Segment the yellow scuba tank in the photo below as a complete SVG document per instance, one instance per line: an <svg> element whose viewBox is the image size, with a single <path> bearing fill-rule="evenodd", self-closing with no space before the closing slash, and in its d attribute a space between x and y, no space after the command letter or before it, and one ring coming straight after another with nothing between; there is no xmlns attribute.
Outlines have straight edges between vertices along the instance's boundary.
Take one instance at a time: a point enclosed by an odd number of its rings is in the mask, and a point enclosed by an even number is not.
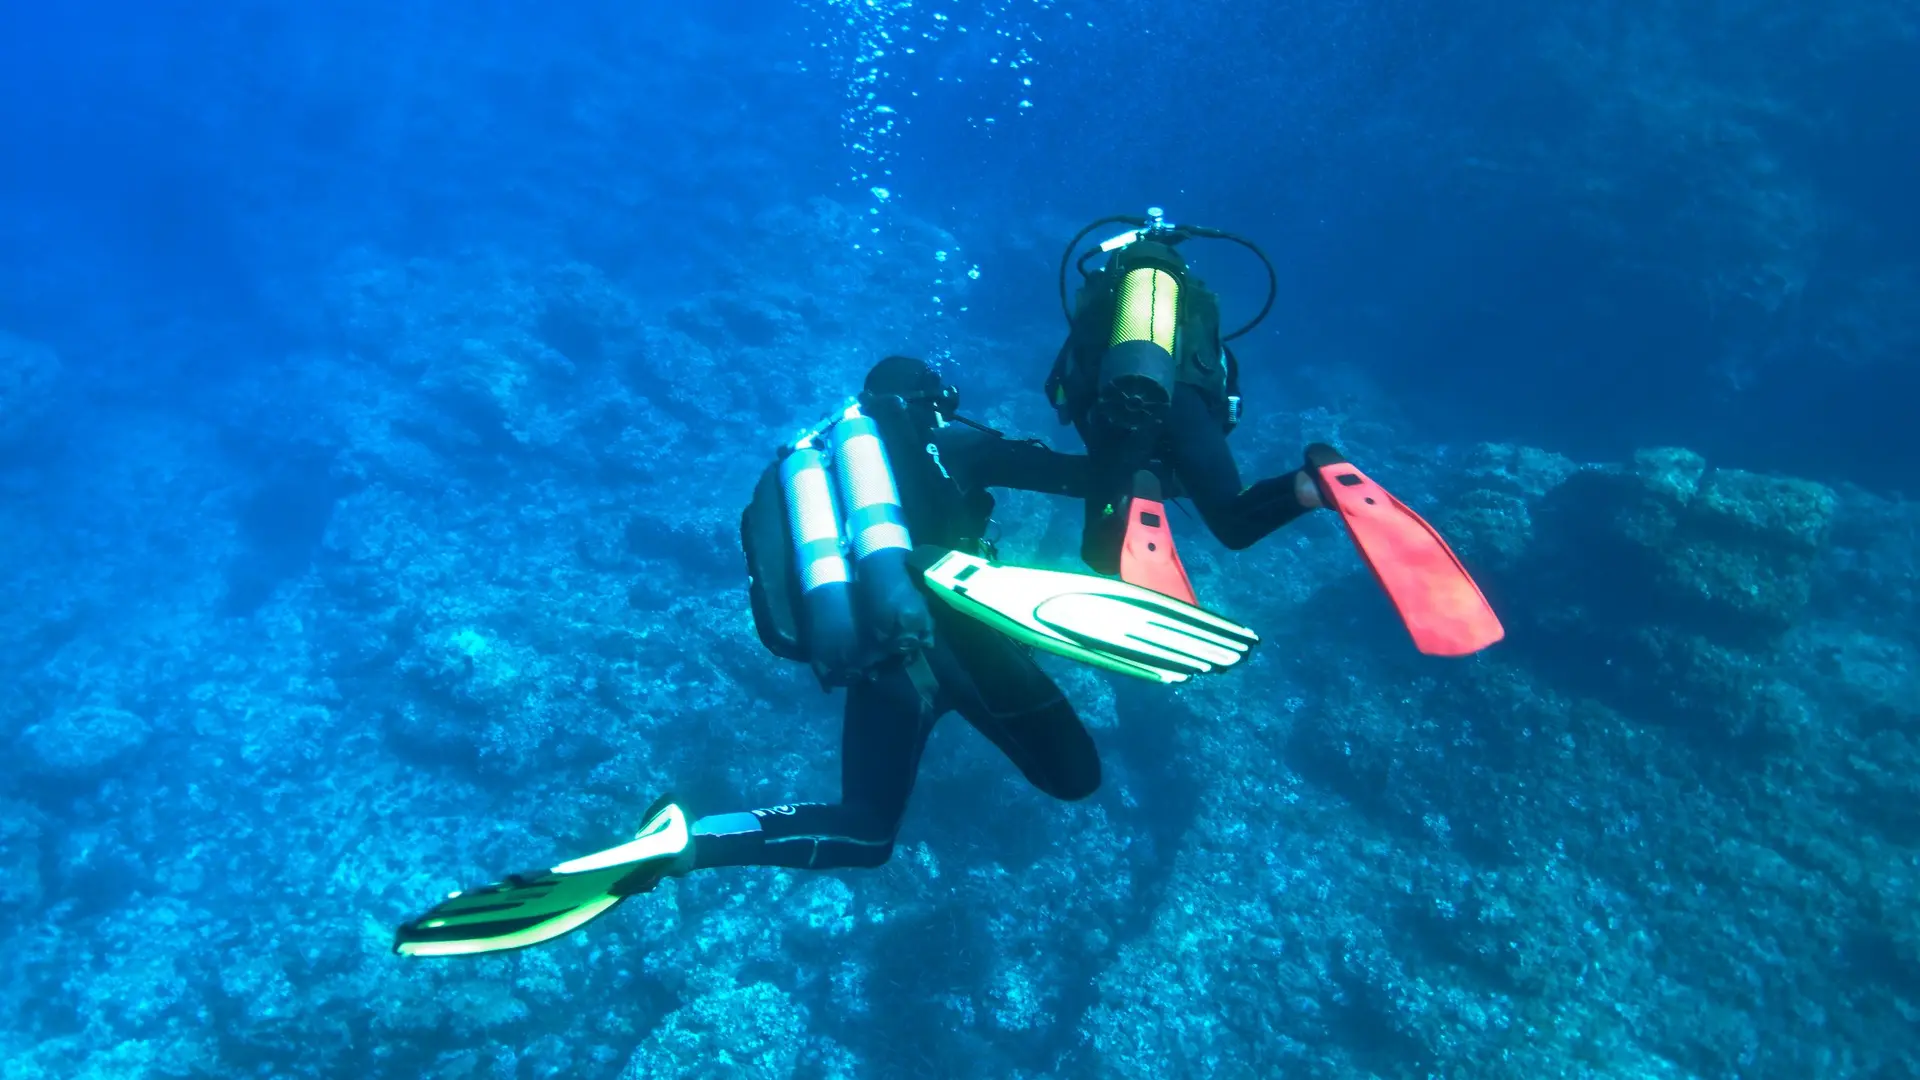
<svg viewBox="0 0 1920 1080"><path fill-rule="evenodd" d="M1279 287L1272 263L1256 245L1223 230L1170 223L1155 206L1144 217L1116 216L1099 219L1080 230L1061 253L1058 284L1061 306L1070 330L1043 388L1061 423L1080 425L1092 414L1111 427L1148 437L1168 412L1176 382L1188 381L1217 401L1224 427L1230 431L1240 418L1238 366L1227 343L1253 330L1272 309ZM1268 277L1266 302L1250 321L1229 333L1220 332L1218 297L1193 277L1177 247L1192 238L1228 240L1257 255ZM1110 223L1129 227L1073 259L1088 234ZM1074 303L1068 303L1067 269L1077 268L1084 282ZM1091 271L1086 264L1104 254L1105 266Z"/></svg>
<svg viewBox="0 0 1920 1080"><path fill-rule="evenodd" d="M1185 272L1184 260L1168 246L1144 240L1131 244L1113 256L1106 273L1117 275L1109 340L1100 362L1097 406L1108 423L1124 431L1157 425L1170 407L1178 366L1179 328Z"/></svg>

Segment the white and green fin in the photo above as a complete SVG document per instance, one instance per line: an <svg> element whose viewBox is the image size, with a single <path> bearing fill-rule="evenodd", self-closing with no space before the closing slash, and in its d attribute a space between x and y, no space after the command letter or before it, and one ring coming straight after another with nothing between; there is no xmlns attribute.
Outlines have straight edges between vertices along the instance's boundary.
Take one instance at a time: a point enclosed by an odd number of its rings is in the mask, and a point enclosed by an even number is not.
<svg viewBox="0 0 1920 1080"><path fill-rule="evenodd" d="M538 944L570 932L610 910L627 896L651 890L663 876L680 871L690 850L690 831L684 810L665 795L648 810L642 827L632 841L588 856L564 862L548 870L514 874L497 883L455 893L422 916L399 927L393 951L408 956L458 956L512 950Z"/></svg>
<svg viewBox="0 0 1920 1080"><path fill-rule="evenodd" d="M1251 629L1174 598L1122 581L1094 575L997 565L964 552L923 549L914 552L929 591L956 610L1032 646L1118 673L1161 683L1180 683L1195 675L1219 671L1237 664L1260 639Z"/></svg>

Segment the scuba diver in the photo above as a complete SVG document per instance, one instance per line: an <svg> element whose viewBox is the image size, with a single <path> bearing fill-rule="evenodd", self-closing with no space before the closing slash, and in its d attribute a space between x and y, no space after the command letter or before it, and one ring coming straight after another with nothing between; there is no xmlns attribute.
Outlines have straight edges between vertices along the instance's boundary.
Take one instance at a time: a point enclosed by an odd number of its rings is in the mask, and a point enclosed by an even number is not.
<svg viewBox="0 0 1920 1080"><path fill-rule="evenodd" d="M1108 217L1082 228L1062 255L1058 285L1070 328L1044 388L1061 422L1075 427L1089 451L1093 494L1087 501L1081 558L1097 572L1118 574L1127 517L1123 511L1143 470L1159 485L1186 495L1216 538L1231 551L1245 548L1322 503L1304 468L1244 486L1226 438L1240 421L1239 368L1228 343L1254 329L1272 309L1278 281L1264 254L1251 243L1219 231L1172 225L1154 207L1147 218ZM1177 245L1192 237L1227 238L1254 251L1268 271L1269 290L1265 305L1247 324L1223 335L1218 297L1190 273ZM1067 308L1065 271L1074 251L1091 231L1116 222L1133 227L1082 256L1076 266L1083 279L1072 308ZM1110 254L1105 267L1088 271L1086 263L1101 252Z"/></svg>
<svg viewBox="0 0 1920 1080"><path fill-rule="evenodd" d="M1228 344L1261 324L1278 295L1275 268L1256 244L1222 230L1173 224L1156 206L1143 217L1115 216L1094 221L1076 234L1061 256L1057 287L1070 330L1043 388L1061 423L1074 425L1090 455L1081 558L1091 569L1192 601L1191 590L1163 522L1162 490L1189 498L1211 532L1227 549L1244 549L1317 506L1335 510L1421 651L1440 656L1466 656L1501 640L1505 631L1466 570L1437 531L1324 442L1307 446L1303 467L1244 487L1227 439L1242 417L1238 362ZM1218 297L1191 273L1178 245L1195 238L1229 240L1255 253L1267 272L1266 302L1249 322L1223 335ZM1074 253L1092 231L1114 223L1129 227L1072 262ZM1066 270L1071 261L1083 279L1073 306L1068 307ZM1103 253L1105 265L1089 271L1086 264Z"/></svg>
<svg viewBox="0 0 1920 1080"><path fill-rule="evenodd" d="M1000 565L986 539L995 486L1084 498L1090 493L1087 458L1012 439L956 415L958 393L920 360L894 356L869 371L862 395L778 449L741 518L755 630L770 652L810 666L824 691L844 686L841 799L836 803L798 803L691 818L670 795L652 805L636 838L607 850L452 895L396 933L394 951L413 956L471 955L525 947L565 934L667 878L714 867L752 865L818 869L879 866L890 857L933 723L955 711L997 746L1039 790L1072 801L1090 796L1102 781L1098 752L1072 705L1027 651L1033 647L1162 685L1233 667L1258 640L1253 631L1157 591L1102 577Z"/></svg>

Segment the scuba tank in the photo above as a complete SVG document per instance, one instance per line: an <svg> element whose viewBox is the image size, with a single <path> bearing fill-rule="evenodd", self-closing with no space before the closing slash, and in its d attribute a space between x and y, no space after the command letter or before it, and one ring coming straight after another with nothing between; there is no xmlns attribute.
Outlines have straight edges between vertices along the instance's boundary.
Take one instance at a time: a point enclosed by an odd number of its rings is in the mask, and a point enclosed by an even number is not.
<svg viewBox="0 0 1920 1080"><path fill-rule="evenodd" d="M1112 428L1151 439L1171 402L1175 384L1190 381L1217 399L1225 428L1230 432L1241 417L1237 362L1226 344L1256 328L1270 311L1277 296L1277 277L1270 261L1255 244L1222 230L1172 224L1156 206L1144 217L1117 216L1099 219L1078 232L1062 253L1058 282L1061 304L1071 329L1044 388L1063 425L1079 423L1092 414ZM1223 239L1242 245L1259 257L1267 273L1269 290L1265 303L1252 320L1230 333L1220 334L1217 298L1191 275L1177 246L1192 238ZM1073 261L1081 242L1096 229L1116 222L1130 227ZM1075 304L1068 305L1065 274L1070 263L1081 273L1082 285ZM1102 253L1109 257L1104 268L1090 271L1086 263Z"/></svg>
<svg viewBox="0 0 1920 1080"><path fill-rule="evenodd" d="M1168 246L1141 240L1114 254L1107 271L1117 277L1108 346L1099 363L1097 407L1111 426L1130 431L1160 423L1171 404L1176 373L1182 286L1185 273L1184 261Z"/></svg>
<svg viewBox="0 0 1920 1080"><path fill-rule="evenodd" d="M827 454L809 441L795 446L779 464L780 488L787 514L788 534L802 598L808 658L818 671L837 677L853 668L859 645L852 604L852 567L843 550L842 525L834 494Z"/></svg>
<svg viewBox="0 0 1920 1080"><path fill-rule="evenodd" d="M859 620L881 654L904 654L925 646L930 640L930 615L908 572L907 559L913 546L905 521L898 488L877 426L871 418L854 412L833 427L834 473L846 516L843 530L853 553L855 603Z"/></svg>
<svg viewBox="0 0 1920 1080"><path fill-rule="evenodd" d="M913 547L891 465L877 426L856 401L851 402L780 449L778 460L767 468L742 519L742 545L747 557L750 597L757 634L774 654L810 664L824 689L847 685L878 664L916 653L932 644L932 618L905 562Z"/></svg>

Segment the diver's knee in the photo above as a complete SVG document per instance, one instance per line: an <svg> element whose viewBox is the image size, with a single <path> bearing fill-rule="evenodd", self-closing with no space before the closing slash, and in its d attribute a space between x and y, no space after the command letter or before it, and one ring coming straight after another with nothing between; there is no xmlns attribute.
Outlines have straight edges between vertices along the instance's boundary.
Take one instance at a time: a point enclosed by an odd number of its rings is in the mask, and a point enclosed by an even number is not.
<svg viewBox="0 0 1920 1080"><path fill-rule="evenodd" d="M855 868L876 869L884 865L892 858L896 844L894 840L890 839L877 843L862 842L846 864Z"/></svg>
<svg viewBox="0 0 1920 1080"><path fill-rule="evenodd" d="M1101 785L1101 777L1096 773L1087 779L1085 783L1073 785L1058 793L1057 797L1064 801L1073 802L1082 801L1097 793Z"/></svg>
<svg viewBox="0 0 1920 1080"><path fill-rule="evenodd" d="M845 838L849 849L845 861L846 865L863 868L876 868L888 862L893 855L902 814L880 807L861 804L848 804L856 815Z"/></svg>
<svg viewBox="0 0 1920 1080"><path fill-rule="evenodd" d="M1064 801L1076 802L1089 798L1098 791L1102 783L1102 771L1099 760L1095 757L1080 767L1065 771L1063 775L1056 777L1050 794Z"/></svg>
<svg viewBox="0 0 1920 1080"><path fill-rule="evenodd" d="M1210 532L1221 545L1229 550L1240 551L1251 547L1261 538L1236 519L1221 516L1211 517L1203 513L1202 517Z"/></svg>

